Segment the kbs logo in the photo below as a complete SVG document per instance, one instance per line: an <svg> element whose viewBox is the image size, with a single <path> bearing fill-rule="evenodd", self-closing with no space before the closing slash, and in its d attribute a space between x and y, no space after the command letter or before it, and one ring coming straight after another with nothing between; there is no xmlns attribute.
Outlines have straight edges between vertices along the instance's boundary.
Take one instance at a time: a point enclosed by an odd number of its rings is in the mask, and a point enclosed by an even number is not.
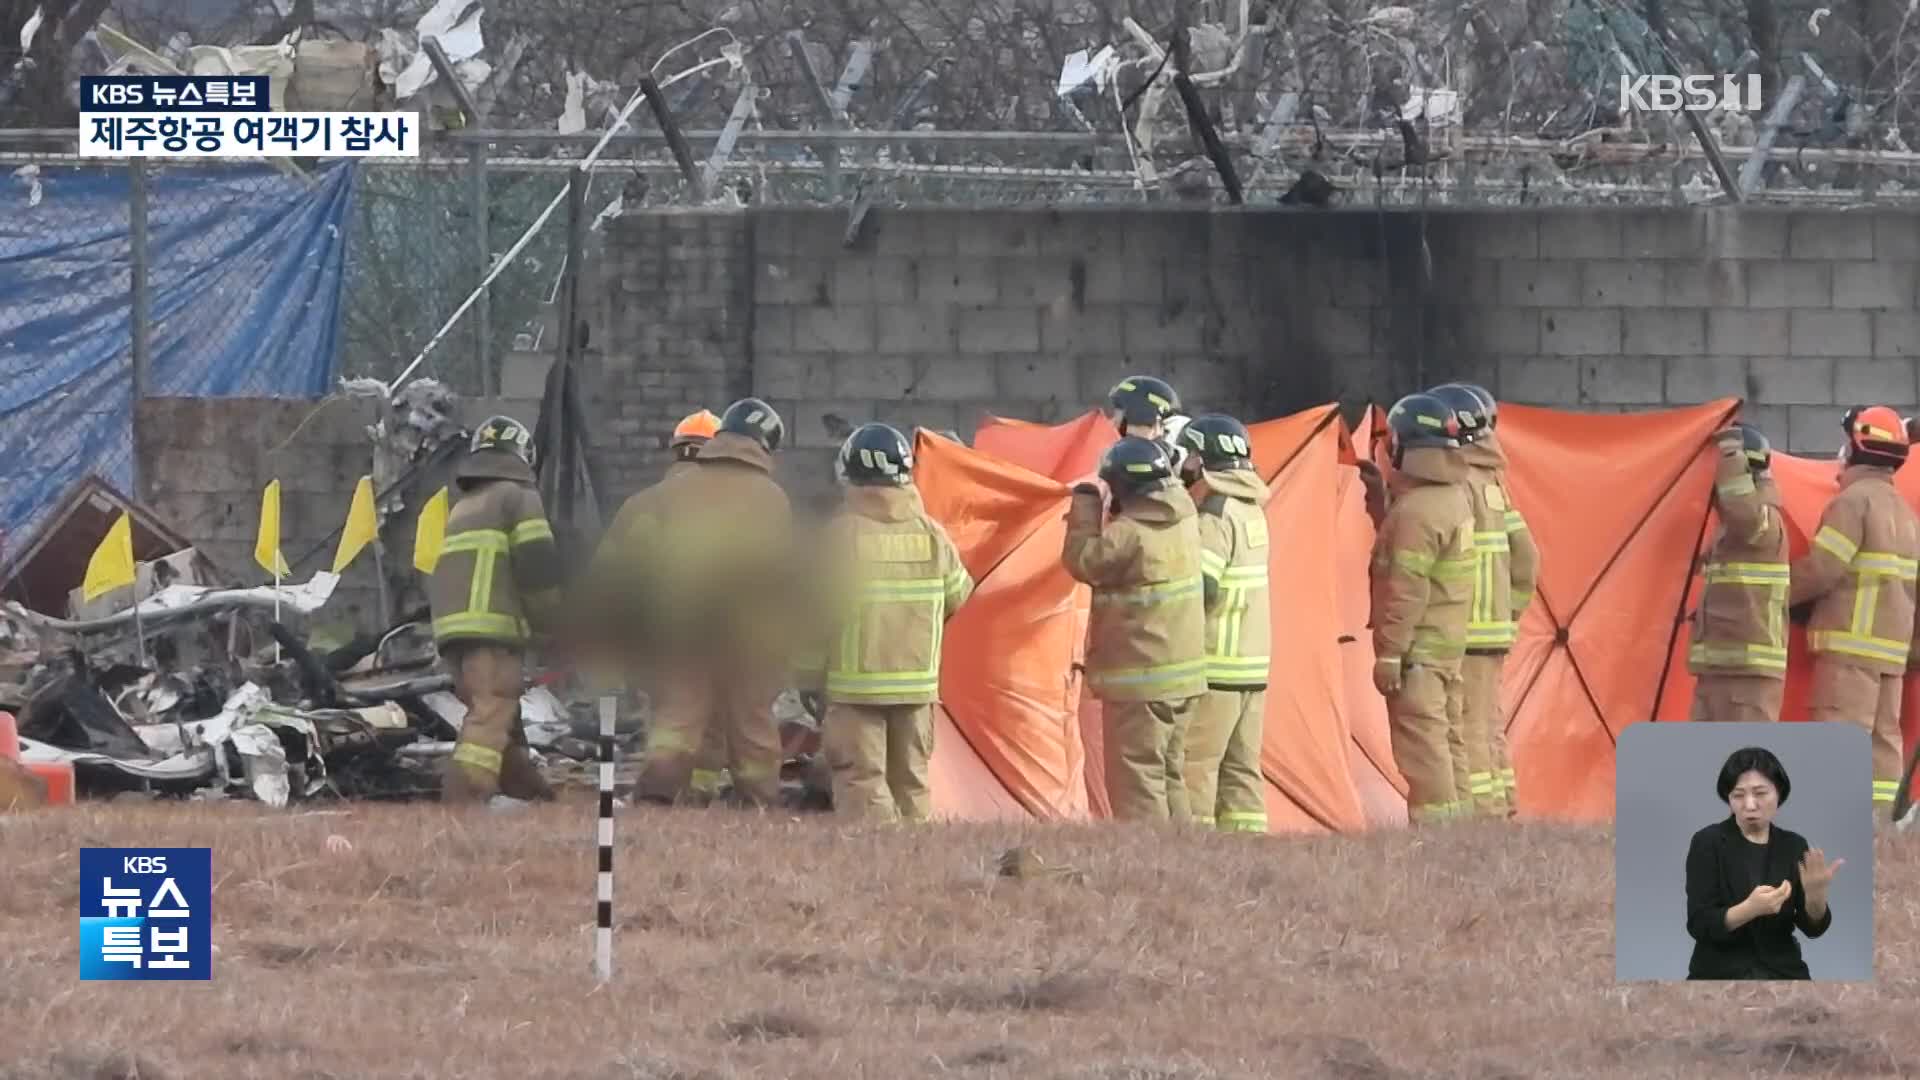
<svg viewBox="0 0 1920 1080"><path fill-rule="evenodd" d="M1619 109L1624 114L1631 110L1659 112L1708 111L1719 109L1754 112L1762 108L1761 76L1756 73L1743 77L1733 76L1621 75Z"/></svg>

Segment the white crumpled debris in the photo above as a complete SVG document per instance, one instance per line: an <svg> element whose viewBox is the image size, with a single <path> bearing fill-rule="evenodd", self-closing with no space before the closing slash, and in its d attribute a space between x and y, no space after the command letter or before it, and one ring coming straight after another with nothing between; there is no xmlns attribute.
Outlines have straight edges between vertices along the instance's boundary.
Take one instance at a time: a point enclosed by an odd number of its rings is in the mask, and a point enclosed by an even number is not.
<svg viewBox="0 0 1920 1080"><path fill-rule="evenodd" d="M437 39L464 82L472 72L460 69L461 62L476 58L484 47L480 23L483 7L474 0L439 0L416 22L411 60L392 82L396 99L403 101L412 97L433 82L437 75L429 57L419 42L427 38ZM383 34L381 46L383 79L386 75L387 41ZM470 10L465 19L459 17Z"/></svg>
<svg viewBox="0 0 1920 1080"><path fill-rule="evenodd" d="M38 164L28 164L15 169L12 175L27 187L27 203L29 208L36 207L43 201L44 193L43 186L40 180L40 168Z"/></svg>
<svg viewBox="0 0 1920 1080"><path fill-rule="evenodd" d="M205 720L177 725L145 725L136 729L144 741L158 749L176 741L188 748L210 748L216 763L215 776L225 785L233 755L238 757L246 779L245 784L262 803L276 807L286 807L292 795L285 747L274 728L285 728L302 734L309 748L309 784L300 794L309 795L325 782L317 729L307 717L275 705L265 689L249 681L229 696L219 714Z"/></svg>
<svg viewBox="0 0 1920 1080"><path fill-rule="evenodd" d="M297 585L263 586L245 589L216 589L205 586L171 585L138 604L138 610L144 614L157 613L183 607L206 600L229 600L250 597L270 602L278 596L280 604L303 614L310 614L326 604L340 581L339 575L326 571L317 571L309 582Z"/></svg>
<svg viewBox="0 0 1920 1080"><path fill-rule="evenodd" d="M550 748L561 739L570 736L571 722L567 707L546 687L535 687L524 692L520 700L521 715L528 744L535 748ZM456 730L462 730L467 708L455 695L445 690L421 695L420 701Z"/></svg>

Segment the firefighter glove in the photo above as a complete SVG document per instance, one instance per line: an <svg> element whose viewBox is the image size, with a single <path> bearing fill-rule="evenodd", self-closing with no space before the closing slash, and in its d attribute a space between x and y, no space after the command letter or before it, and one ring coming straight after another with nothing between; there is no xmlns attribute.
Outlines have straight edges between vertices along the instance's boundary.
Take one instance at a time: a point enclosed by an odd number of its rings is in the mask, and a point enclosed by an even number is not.
<svg viewBox="0 0 1920 1080"><path fill-rule="evenodd" d="M1402 685L1402 672L1401 661L1396 658L1377 659L1373 669L1373 680L1377 690L1384 696L1390 696L1398 693Z"/></svg>

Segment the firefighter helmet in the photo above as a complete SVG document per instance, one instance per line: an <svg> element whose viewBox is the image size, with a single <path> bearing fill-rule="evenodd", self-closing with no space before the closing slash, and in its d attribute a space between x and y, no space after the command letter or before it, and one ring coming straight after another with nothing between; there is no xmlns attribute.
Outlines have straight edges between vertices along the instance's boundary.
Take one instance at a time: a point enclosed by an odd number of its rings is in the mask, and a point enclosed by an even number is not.
<svg viewBox="0 0 1920 1080"><path fill-rule="evenodd" d="M1114 386L1109 395L1110 410L1117 415L1121 429L1131 425L1150 426L1162 422L1182 409L1180 400L1174 389L1164 380L1152 376L1136 375L1122 380Z"/></svg>
<svg viewBox="0 0 1920 1080"><path fill-rule="evenodd" d="M912 448L905 436L895 428L882 423L866 423L855 429L844 442L836 458L835 471L840 483L856 486L902 486L910 483L913 464Z"/></svg>
<svg viewBox="0 0 1920 1080"><path fill-rule="evenodd" d="M1766 472L1770 466L1771 450L1770 441L1756 426L1737 422L1734 426L1740 433L1742 440L1742 451L1750 473L1758 474Z"/></svg>
<svg viewBox="0 0 1920 1080"><path fill-rule="evenodd" d="M1857 406L1848 410L1842 419L1847 441L1843 447L1843 460L1849 464L1870 465L1897 469L1906 461L1909 449L1906 422L1891 407L1876 405L1872 406Z"/></svg>
<svg viewBox="0 0 1920 1080"><path fill-rule="evenodd" d="M1493 427L1492 411L1489 406L1490 397L1483 391L1476 393L1475 388L1463 383L1447 383L1434 388L1427 392L1442 403L1460 422L1462 441L1474 441Z"/></svg>
<svg viewBox="0 0 1920 1080"><path fill-rule="evenodd" d="M708 409L702 409L683 418L674 429L671 442L672 446L701 443L712 437L717 432L720 419Z"/></svg>
<svg viewBox="0 0 1920 1080"><path fill-rule="evenodd" d="M518 420L502 415L491 416L474 430L470 443L470 453L478 454L484 451L499 451L513 455L530 467L534 464L535 456L532 432Z"/></svg>
<svg viewBox="0 0 1920 1080"><path fill-rule="evenodd" d="M1247 428L1235 418L1221 414L1212 414L1193 419L1178 436L1184 450L1199 457L1204 468L1216 470L1251 469L1251 440Z"/></svg>
<svg viewBox="0 0 1920 1080"><path fill-rule="evenodd" d="M1447 387L1457 387L1463 389L1478 400L1485 414L1485 429L1490 430L1497 426L1498 414L1498 403L1491 393L1479 384L1460 382L1443 384ZM1437 392L1441 388L1437 387L1429 393Z"/></svg>
<svg viewBox="0 0 1920 1080"><path fill-rule="evenodd" d="M1444 402L1430 394L1421 393L1405 396L1391 408L1387 418L1392 440L1394 466L1399 467L1405 450L1420 448L1458 448L1461 444L1461 427L1458 419Z"/></svg>
<svg viewBox="0 0 1920 1080"><path fill-rule="evenodd" d="M738 434L752 439L769 452L777 451L783 442L784 424L778 413L762 399L748 397L736 401L725 410L718 423L716 433Z"/></svg>
<svg viewBox="0 0 1920 1080"><path fill-rule="evenodd" d="M1155 440L1129 435L1113 444L1102 457L1098 472L1100 479L1117 495L1137 494L1158 487L1174 475L1173 466L1164 446Z"/></svg>

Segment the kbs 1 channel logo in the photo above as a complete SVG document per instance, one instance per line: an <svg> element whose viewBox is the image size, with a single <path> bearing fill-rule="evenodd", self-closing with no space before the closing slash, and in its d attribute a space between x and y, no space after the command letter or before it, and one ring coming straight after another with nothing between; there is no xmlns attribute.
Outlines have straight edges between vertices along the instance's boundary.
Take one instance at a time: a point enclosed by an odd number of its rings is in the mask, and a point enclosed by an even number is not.
<svg viewBox="0 0 1920 1080"><path fill-rule="evenodd" d="M209 848L81 848L80 978L84 981L211 980L211 861Z"/></svg>
<svg viewBox="0 0 1920 1080"><path fill-rule="evenodd" d="M79 156L115 158L420 157L420 116L410 111L375 113L281 111L273 109L270 76L241 75L147 76L85 76L80 79Z"/></svg>
<svg viewBox="0 0 1920 1080"><path fill-rule="evenodd" d="M1759 112L1763 105L1762 83L1760 74L1711 76L1707 75L1629 75L1622 73L1619 86L1619 110L1623 116L1633 111L1677 113L1688 112L1709 112L1722 109L1734 112Z"/></svg>

